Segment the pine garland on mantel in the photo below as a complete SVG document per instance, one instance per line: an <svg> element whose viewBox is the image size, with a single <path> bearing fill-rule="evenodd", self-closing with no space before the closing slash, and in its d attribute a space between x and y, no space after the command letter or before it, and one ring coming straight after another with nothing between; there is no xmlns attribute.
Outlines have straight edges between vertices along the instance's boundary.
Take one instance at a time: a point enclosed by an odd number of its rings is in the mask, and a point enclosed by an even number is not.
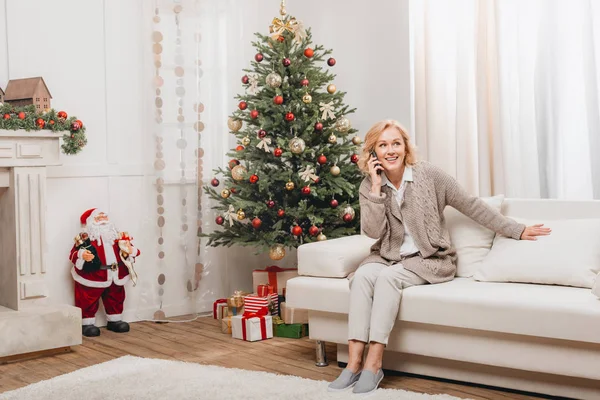
<svg viewBox="0 0 600 400"><path fill-rule="evenodd" d="M16 107L8 103L0 104L0 130L17 130L34 131L47 130L57 133L66 132L62 135L63 143L61 147L64 154L69 155L78 154L87 143L87 139L85 133L85 127L82 122L75 117L68 117L66 112L52 109L42 113L38 112L33 104L21 107Z"/></svg>

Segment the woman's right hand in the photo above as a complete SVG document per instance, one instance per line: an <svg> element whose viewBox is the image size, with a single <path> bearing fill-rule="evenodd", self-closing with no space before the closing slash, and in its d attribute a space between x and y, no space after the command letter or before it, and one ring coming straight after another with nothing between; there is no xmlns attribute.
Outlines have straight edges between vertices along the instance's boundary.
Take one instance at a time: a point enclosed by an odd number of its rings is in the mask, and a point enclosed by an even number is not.
<svg viewBox="0 0 600 400"><path fill-rule="evenodd" d="M371 178L372 186L371 193L380 193L380 189L382 181L381 174L378 174L377 171L383 171L384 169L381 165L380 161L375 157L371 155L370 159L367 163L370 177Z"/></svg>

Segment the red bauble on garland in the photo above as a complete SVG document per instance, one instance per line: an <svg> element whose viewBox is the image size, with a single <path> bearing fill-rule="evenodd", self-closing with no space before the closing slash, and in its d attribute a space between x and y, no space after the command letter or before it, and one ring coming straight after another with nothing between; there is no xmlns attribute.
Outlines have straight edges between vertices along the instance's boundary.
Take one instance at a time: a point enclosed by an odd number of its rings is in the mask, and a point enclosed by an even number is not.
<svg viewBox="0 0 600 400"><path fill-rule="evenodd" d="M214 187L217 187L220 183L218 179L217 178L213 178L211 181L211 185Z"/></svg>
<svg viewBox="0 0 600 400"><path fill-rule="evenodd" d="M268 208L273 208L276 204L275 205L275 201L272 200L268 200L266 203L266 204Z"/></svg>
<svg viewBox="0 0 600 400"><path fill-rule="evenodd" d="M316 124L315 122L314 130L317 132L322 132L323 128L323 124L321 122L317 122Z"/></svg>
<svg viewBox="0 0 600 400"><path fill-rule="evenodd" d="M309 228L309 234L312 236L317 236L319 232L319 228L314 225Z"/></svg>
<svg viewBox="0 0 600 400"><path fill-rule="evenodd" d="M279 209L277 212L277 217L282 218L285 216L285 211L283 209Z"/></svg>
<svg viewBox="0 0 600 400"><path fill-rule="evenodd" d="M217 216L215 220L216 224L221 225L224 223L224 218L221 216Z"/></svg>
<svg viewBox="0 0 600 400"><path fill-rule="evenodd" d="M244 75L241 79L242 83L244 84L248 84L249 82L249 77L246 75Z"/></svg>
<svg viewBox="0 0 600 400"><path fill-rule="evenodd" d="M330 206L335 209L336 208L337 208L339 204L337 200L336 199L332 199L330 202Z"/></svg>
<svg viewBox="0 0 600 400"><path fill-rule="evenodd" d="M283 152L281 148L275 148L273 153L275 157L281 157L282 153Z"/></svg>
<svg viewBox="0 0 600 400"><path fill-rule="evenodd" d="M256 174L252 174L254 175L251 175L249 179L250 183L254 184L258 182L259 178Z"/></svg>
<svg viewBox="0 0 600 400"><path fill-rule="evenodd" d="M259 114L258 110L253 110L250 112L250 116L253 120L254 119L258 118Z"/></svg>
<svg viewBox="0 0 600 400"><path fill-rule="evenodd" d="M322 165L327 163L327 158L323 154L321 155L317 158L317 162Z"/></svg>
<svg viewBox="0 0 600 400"><path fill-rule="evenodd" d="M302 228L299 226L297 225L292 228L292 234L296 236L301 236L303 232Z"/></svg>
<svg viewBox="0 0 600 400"><path fill-rule="evenodd" d="M352 154L351 158L351 162L356 164L357 163L359 159L358 155L354 154Z"/></svg>
<svg viewBox="0 0 600 400"><path fill-rule="evenodd" d="M244 110L247 109L247 102L243 101L241 101L238 105L238 106L240 110Z"/></svg>
<svg viewBox="0 0 600 400"><path fill-rule="evenodd" d="M278 95L273 98L273 100L274 104L279 105L283 104L284 100L283 96Z"/></svg>
<svg viewBox="0 0 600 400"><path fill-rule="evenodd" d="M300 81L302 82L300 82L302 86L308 86L309 84L309 80L305 78Z"/></svg>
<svg viewBox="0 0 600 400"><path fill-rule="evenodd" d="M280 42L284 42L285 40L284 36L280 35L281 36L278 36L277 40Z"/></svg>
<svg viewBox="0 0 600 400"><path fill-rule="evenodd" d="M3 119L5 120L9 120L10 118L10 114L7 113L3 115Z"/></svg>
<svg viewBox="0 0 600 400"><path fill-rule="evenodd" d="M304 186L303 188L302 186L301 193L304 195L310 195L311 191L310 187L308 186Z"/></svg>
<svg viewBox="0 0 600 400"><path fill-rule="evenodd" d="M283 66L285 67L289 67L291 64L291 60L288 58L284 58L282 61Z"/></svg>
<svg viewBox="0 0 600 400"><path fill-rule="evenodd" d="M73 131L77 131L82 128L82 124L77 121L74 121L71 125L71 130Z"/></svg>
<svg viewBox="0 0 600 400"><path fill-rule="evenodd" d="M257 217L255 217L252 221L252 225L255 229L259 229L262 224L262 221Z"/></svg>
<svg viewBox="0 0 600 400"><path fill-rule="evenodd" d="M22 120L25 119L26 115L24 112L19 112L18 114L18 118Z"/></svg>
<svg viewBox="0 0 600 400"><path fill-rule="evenodd" d="M255 56L255 60L258 62L261 62L263 59L264 58L262 54L261 53L257 53Z"/></svg>
<svg viewBox="0 0 600 400"><path fill-rule="evenodd" d="M51 126L55 124L55 121L53 120L48 120L50 121L48 122L50 126L51 124Z"/></svg>
<svg viewBox="0 0 600 400"><path fill-rule="evenodd" d="M240 145L239 144L236 148L236 151L241 151L245 149L244 146Z"/></svg>
<svg viewBox="0 0 600 400"><path fill-rule="evenodd" d="M68 117L66 112L64 111L60 111L57 113L57 117L60 119L66 119Z"/></svg>
<svg viewBox="0 0 600 400"><path fill-rule="evenodd" d="M45 126L45 122L42 118L38 118L36 121L36 126L40 128L41 129L43 129Z"/></svg>
<svg viewBox="0 0 600 400"><path fill-rule="evenodd" d="M308 58L310 58L314 56L314 50L310 48L306 48L304 51L304 55Z"/></svg>
<svg viewBox="0 0 600 400"><path fill-rule="evenodd" d="M295 120L295 115L291 112L287 112L289 113L286 113L285 117L286 121L290 122Z"/></svg>

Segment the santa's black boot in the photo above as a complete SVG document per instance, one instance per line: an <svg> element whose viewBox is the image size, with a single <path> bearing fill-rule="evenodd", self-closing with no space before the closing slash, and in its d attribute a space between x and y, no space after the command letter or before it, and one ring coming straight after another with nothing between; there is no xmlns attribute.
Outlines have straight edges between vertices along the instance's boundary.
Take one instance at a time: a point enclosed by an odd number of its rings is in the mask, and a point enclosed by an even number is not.
<svg viewBox="0 0 600 400"><path fill-rule="evenodd" d="M107 324L107 329L114 332L120 333L129 332L130 328L128 323L123 321L117 321L113 322L109 321Z"/></svg>
<svg viewBox="0 0 600 400"><path fill-rule="evenodd" d="M100 335L100 329L97 327L93 325L83 325L82 328L82 334L87 337L95 337Z"/></svg>

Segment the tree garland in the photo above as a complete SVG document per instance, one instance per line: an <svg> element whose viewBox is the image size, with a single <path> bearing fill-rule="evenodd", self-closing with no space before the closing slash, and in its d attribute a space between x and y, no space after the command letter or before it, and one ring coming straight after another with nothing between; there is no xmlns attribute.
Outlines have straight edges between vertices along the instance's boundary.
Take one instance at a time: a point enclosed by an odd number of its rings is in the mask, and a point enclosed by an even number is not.
<svg viewBox="0 0 600 400"><path fill-rule="evenodd" d="M54 108L42 113L36 111L35 105L29 105L21 107L16 107L8 103L0 104L0 130L18 130L22 129L28 132L33 131L48 130L54 132L64 132L62 148L64 154L69 155L78 154L87 143L84 124L75 117L68 117L65 111L56 112Z"/></svg>

